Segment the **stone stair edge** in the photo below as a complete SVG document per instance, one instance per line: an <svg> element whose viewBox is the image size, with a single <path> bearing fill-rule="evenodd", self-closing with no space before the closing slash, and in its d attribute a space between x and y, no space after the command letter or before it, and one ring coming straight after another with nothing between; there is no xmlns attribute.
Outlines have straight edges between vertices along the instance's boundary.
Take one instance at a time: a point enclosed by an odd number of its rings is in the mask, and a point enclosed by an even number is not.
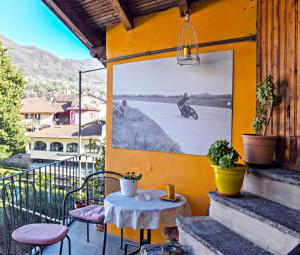
<svg viewBox="0 0 300 255"><path fill-rule="evenodd" d="M176 223L177 223L177 227L180 228L187 233L197 240L197 241L201 243L205 246L210 250L218 254L218 250L217 250L204 240L198 236L185 225L184 222L185 220L193 218L195 220L199 220L206 216L200 216L184 217L180 216L182 217L177 218ZM221 253L220 255L222 255Z"/></svg>
<svg viewBox="0 0 300 255"><path fill-rule="evenodd" d="M294 230L275 221L253 211L243 207L233 202L235 198L230 198L222 196L222 195L217 192L210 192L208 193L210 197L210 198L218 202L249 216L267 224L283 232L293 236L299 239L300 239L300 229L298 230ZM299 220L300 218L300 212L296 210L267 199L245 192L240 193L246 196L251 196L261 200L262 201L267 201L270 203L276 204L286 210L296 211L299 215Z"/></svg>
<svg viewBox="0 0 300 255"><path fill-rule="evenodd" d="M262 169L254 168L249 168L247 171L248 174L252 174L258 177L262 177L270 179L276 181L278 181L294 185L300 186L300 170L299 172L295 171L287 170L280 168L272 168L266 169L260 168Z"/></svg>
<svg viewBox="0 0 300 255"><path fill-rule="evenodd" d="M177 224L179 228L180 228L202 244L211 251L219 255L221 255L224 253L217 248L216 249L214 245L208 242L202 237L196 234L193 230L189 229L187 225L189 224L188 221L194 221L192 222L202 221L203 224L207 222L213 222L219 227L225 230L226 230L227 234L229 233L234 236L232 237L234 238L238 238L239 240L243 240L244 244L248 244L250 248L250 250L255 249L258 253L259 251L258 255L271 255L271 253L259 247L250 241L241 236L220 223L209 216L195 216L191 217L181 217L177 219ZM238 255L249 254L249 250L247 251L246 249L245 253L240 250L239 251ZM223 254L227 254L226 252ZM252 253L255 254L257 253Z"/></svg>

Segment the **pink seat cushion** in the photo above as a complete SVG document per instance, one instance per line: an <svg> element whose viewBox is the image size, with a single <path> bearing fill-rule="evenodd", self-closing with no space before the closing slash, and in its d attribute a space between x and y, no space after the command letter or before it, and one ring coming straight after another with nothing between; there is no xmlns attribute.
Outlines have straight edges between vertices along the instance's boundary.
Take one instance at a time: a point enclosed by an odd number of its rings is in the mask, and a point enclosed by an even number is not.
<svg viewBox="0 0 300 255"><path fill-rule="evenodd" d="M65 226L57 224L30 224L21 227L12 232L12 238L16 241L21 243L28 244L44 246L53 244L58 242L65 238L68 232L68 228Z"/></svg>
<svg viewBox="0 0 300 255"><path fill-rule="evenodd" d="M100 205L90 205L88 206L70 211L69 214L74 217L81 220L88 221L94 223L103 223L105 215L104 212L104 207Z"/></svg>

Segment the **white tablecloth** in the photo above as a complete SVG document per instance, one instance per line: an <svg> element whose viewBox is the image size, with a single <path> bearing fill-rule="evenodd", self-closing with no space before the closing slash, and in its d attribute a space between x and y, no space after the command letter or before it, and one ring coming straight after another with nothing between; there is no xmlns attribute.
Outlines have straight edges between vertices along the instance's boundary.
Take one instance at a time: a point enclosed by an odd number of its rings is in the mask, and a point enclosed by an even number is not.
<svg viewBox="0 0 300 255"><path fill-rule="evenodd" d="M156 229L160 226L171 227L176 226L176 218L179 216L191 216L191 210L186 198L178 194L181 198L178 202L170 202L161 200L159 197L166 194L166 191L156 190L138 190L138 193L145 193L151 195L151 200L142 202L136 200L135 197L130 197L122 196L120 192L113 193L107 196L104 201L105 213L105 223L110 224L115 224L119 228L130 227L136 229Z"/></svg>

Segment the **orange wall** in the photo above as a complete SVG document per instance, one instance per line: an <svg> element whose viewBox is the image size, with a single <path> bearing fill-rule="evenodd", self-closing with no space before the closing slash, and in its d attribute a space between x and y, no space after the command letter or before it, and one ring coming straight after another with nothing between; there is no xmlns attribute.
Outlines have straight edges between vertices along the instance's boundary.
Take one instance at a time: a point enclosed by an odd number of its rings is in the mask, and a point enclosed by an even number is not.
<svg viewBox="0 0 300 255"><path fill-rule="evenodd" d="M177 192L186 196L191 204L194 215L203 215L207 211L209 200L207 193L215 189L213 174L206 156L200 156L119 149L113 149L111 144L112 130L112 103L113 65L126 62L175 56L176 52L161 54L110 63L107 66L108 103L107 118L107 148L106 169L124 172L129 170L143 173L143 178L139 184L139 188L158 189L165 189L166 184L173 183ZM107 54L108 58L116 57L130 54L176 46L179 31L184 19L180 17L179 8L174 8L136 19L134 30L127 31L119 24L107 30ZM256 0L202 0L191 5L192 13L191 19L197 29L199 42L206 42L246 36L250 34L256 34ZM228 50L234 50L234 71L233 120L233 145L243 154L242 147L241 134L251 132L251 122L255 114L256 51L256 45L253 41L201 48L199 52L208 52ZM159 238L159 231L156 231L155 240Z"/></svg>

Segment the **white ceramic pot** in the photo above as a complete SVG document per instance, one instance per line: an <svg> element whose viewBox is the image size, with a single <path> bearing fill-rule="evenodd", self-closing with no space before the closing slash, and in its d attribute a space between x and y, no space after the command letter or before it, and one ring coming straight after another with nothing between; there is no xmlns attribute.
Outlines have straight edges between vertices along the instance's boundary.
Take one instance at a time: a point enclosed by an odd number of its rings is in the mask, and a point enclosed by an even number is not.
<svg viewBox="0 0 300 255"><path fill-rule="evenodd" d="M137 192L137 182L138 181L134 180L121 179L120 182L121 190L121 194L125 196L135 196Z"/></svg>

